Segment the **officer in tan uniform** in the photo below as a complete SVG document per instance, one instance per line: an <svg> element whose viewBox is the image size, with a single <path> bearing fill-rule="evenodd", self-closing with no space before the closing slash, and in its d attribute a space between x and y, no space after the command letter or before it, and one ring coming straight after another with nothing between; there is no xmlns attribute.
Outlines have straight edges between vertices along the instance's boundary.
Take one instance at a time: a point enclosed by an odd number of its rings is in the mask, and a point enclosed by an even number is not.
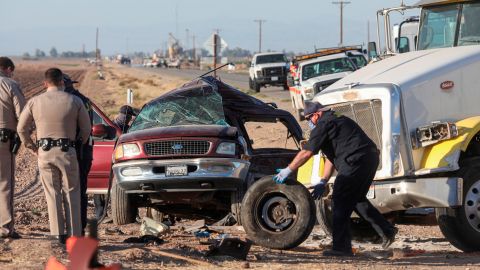
<svg viewBox="0 0 480 270"><path fill-rule="evenodd" d="M63 91L64 87L62 70L53 67L45 72L45 80L46 92L29 100L20 117L18 128L18 132L26 147L37 153L40 176L46 195L50 226L50 232L54 239L58 239L63 244L68 236L80 236L82 231L80 204L80 186L79 171L75 147L77 143L85 144L88 139L91 129L89 116L81 100L77 97ZM35 122L37 143L34 143L30 137L30 128Z"/></svg>
<svg viewBox="0 0 480 270"><path fill-rule="evenodd" d="M0 237L19 238L20 236L14 230L13 208L14 176L15 160L13 152L19 149L19 141L16 132L17 122L21 112L25 104L25 99L17 83L11 79L15 66L11 59L4 57L0 57Z"/></svg>

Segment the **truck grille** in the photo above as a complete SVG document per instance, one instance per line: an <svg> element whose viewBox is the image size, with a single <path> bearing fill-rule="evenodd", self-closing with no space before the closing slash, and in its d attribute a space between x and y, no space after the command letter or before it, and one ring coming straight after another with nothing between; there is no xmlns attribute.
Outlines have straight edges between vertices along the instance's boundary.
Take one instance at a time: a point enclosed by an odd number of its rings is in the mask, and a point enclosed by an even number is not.
<svg viewBox="0 0 480 270"><path fill-rule="evenodd" d="M263 74L265 77L278 76L282 76L284 73L284 68L282 67L273 67L269 68L264 68L263 70Z"/></svg>
<svg viewBox="0 0 480 270"><path fill-rule="evenodd" d="M149 142L145 143L145 150L148 155L153 156L179 155L202 155L207 154L210 148L211 143L208 141L198 141L192 140L188 141L184 140L176 140L174 141L161 141Z"/></svg>
<svg viewBox="0 0 480 270"><path fill-rule="evenodd" d="M378 149L382 150L382 135L383 125L382 118L381 105L382 105L380 100L370 100L372 101L367 101L348 103L344 103L330 106L333 110L345 116L350 118L356 122L363 130L366 134L376 145ZM379 170L381 167L381 162L379 165Z"/></svg>

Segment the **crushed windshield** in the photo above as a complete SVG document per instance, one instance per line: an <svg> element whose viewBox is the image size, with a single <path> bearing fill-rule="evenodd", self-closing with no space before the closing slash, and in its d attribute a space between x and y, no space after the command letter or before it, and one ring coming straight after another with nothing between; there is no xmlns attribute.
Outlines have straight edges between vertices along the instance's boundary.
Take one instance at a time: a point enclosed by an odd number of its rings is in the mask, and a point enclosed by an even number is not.
<svg viewBox="0 0 480 270"><path fill-rule="evenodd" d="M196 89L189 93L169 96L164 99L160 99L145 105L131 126L129 132L151 128L185 125L228 125L225 120L222 101L222 97L215 90L208 93L202 91L202 89Z"/></svg>
<svg viewBox="0 0 480 270"><path fill-rule="evenodd" d="M286 63L287 61L287 60L284 54L274 54L270 55L261 55L257 56L256 63L256 64L275 63Z"/></svg>
<svg viewBox="0 0 480 270"><path fill-rule="evenodd" d="M349 71L354 71L355 69L352 63L349 59L345 57L346 58L334 59L305 65L302 70L302 80L308 80L308 79L320 76L337 73Z"/></svg>

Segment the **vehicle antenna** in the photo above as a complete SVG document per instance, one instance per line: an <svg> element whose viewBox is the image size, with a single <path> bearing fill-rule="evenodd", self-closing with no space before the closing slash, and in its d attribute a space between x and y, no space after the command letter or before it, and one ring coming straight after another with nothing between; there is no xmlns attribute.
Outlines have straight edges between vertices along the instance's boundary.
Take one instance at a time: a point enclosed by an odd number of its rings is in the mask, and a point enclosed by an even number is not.
<svg viewBox="0 0 480 270"><path fill-rule="evenodd" d="M218 67L207 72L203 74L196 78L202 78L206 75L210 73L215 72L215 71L220 69L228 65L233 65L234 67L234 64L230 62L231 63L227 63Z"/></svg>

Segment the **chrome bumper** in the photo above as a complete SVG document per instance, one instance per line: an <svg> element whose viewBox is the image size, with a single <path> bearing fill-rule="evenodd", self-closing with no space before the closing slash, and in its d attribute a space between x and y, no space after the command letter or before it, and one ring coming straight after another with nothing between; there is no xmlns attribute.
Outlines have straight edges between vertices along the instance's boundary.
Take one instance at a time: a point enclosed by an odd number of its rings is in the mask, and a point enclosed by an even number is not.
<svg viewBox="0 0 480 270"><path fill-rule="evenodd" d="M246 178L249 168L250 163L244 160L225 158L200 158L196 159L158 160L143 160L122 162L114 165L113 170L117 183L129 193L168 192L212 191L221 190L234 190L238 188ZM189 171L187 175L183 176L166 176L165 169L168 166L175 166L186 165ZM126 170L130 170L130 175L126 174ZM138 172L132 176L132 170Z"/></svg>
<svg viewBox="0 0 480 270"><path fill-rule="evenodd" d="M463 183L463 179L456 177L440 177L436 178L406 179L390 181L375 181L370 190L368 198L378 208L380 212L385 213L413 208L435 207L453 207L462 205Z"/></svg>

